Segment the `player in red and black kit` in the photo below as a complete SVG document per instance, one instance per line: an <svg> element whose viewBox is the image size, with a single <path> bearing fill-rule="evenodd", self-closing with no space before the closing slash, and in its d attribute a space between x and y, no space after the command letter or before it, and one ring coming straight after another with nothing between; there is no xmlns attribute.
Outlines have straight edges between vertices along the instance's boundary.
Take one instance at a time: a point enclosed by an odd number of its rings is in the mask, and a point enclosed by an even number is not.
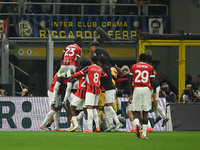
<svg viewBox="0 0 200 150"><path fill-rule="evenodd" d="M82 75L78 77L78 85L77 92L73 94L72 99L71 106L70 108L72 116L72 120L74 124L74 126L71 130L70 132L72 132L76 130L76 129L80 127L79 126L78 124L76 111L75 111L78 106L82 106L85 110L85 102L86 86L86 76L84 75ZM80 69L82 69L90 65L90 61L88 60L81 60L80 63Z"/></svg>
<svg viewBox="0 0 200 150"><path fill-rule="evenodd" d="M147 139L146 135L148 124L148 112L151 108L151 100L152 96L154 101L156 97L156 90L157 84L156 86L155 79L154 68L150 65L146 63L146 54L141 54L140 57L140 62L135 64L136 65L132 65L131 70L132 75L133 73L133 78L132 82L129 83L130 89L130 101L132 104L131 103L130 108L134 113L134 118L135 116L134 123L136 126L136 133L139 138L141 137L139 126L139 117L141 110L143 113L143 128L142 137L143 139ZM152 94L151 90L153 89L153 94ZM131 86L132 84L132 88Z"/></svg>
<svg viewBox="0 0 200 150"><path fill-rule="evenodd" d="M105 64L106 60L106 58L102 56L99 56L98 59L98 63L108 76L108 78L101 78L101 84L105 90L105 104L104 108L106 112L106 117L107 115L109 125L107 129L104 131L109 132L113 127L112 125L113 121L111 120L114 120L116 124L115 131L119 131L117 130L121 127L120 124L119 120L117 116L117 115L112 106L115 100L116 94L115 86L114 85L112 81L112 79L110 67Z"/></svg>
<svg viewBox="0 0 200 150"><path fill-rule="evenodd" d="M100 66L96 65L98 60L96 56L93 56L91 59L91 65L87 67L86 67L77 73L72 76L73 78L77 78L82 75L86 75L86 82L87 80L86 89L86 94L85 103L87 110L88 116L87 125L88 129L84 132L93 132L92 127L93 119L94 119L96 126L96 131L100 131L99 124L98 114L96 108L98 105L99 98L100 94L100 78L102 77L106 78L108 77L107 75Z"/></svg>
<svg viewBox="0 0 200 150"><path fill-rule="evenodd" d="M54 116L55 128L54 130L57 131L59 130L59 122L61 106L61 91L64 86L62 85L65 84L67 85L67 80L65 77L62 82L62 83L64 83L59 86L59 89L56 95L55 102L53 98L53 93L55 86L55 84L57 80L58 72L57 72L53 79L53 80L48 91L48 95L50 100L50 105L51 109L46 116L40 127L41 130L49 130L46 126L47 122Z"/></svg>
<svg viewBox="0 0 200 150"><path fill-rule="evenodd" d="M61 66L58 72L58 75L57 82L56 82L53 94L54 102L55 102L56 95L60 85L62 82L63 78L68 77L66 78L71 77L71 68L75 73L76 68L79 67L80 61L80 59L82 55L82 51L81 46L82 48L82 43L83 43L81 38L79 37L78 36L75 40L75 44L72 44L64 48L63 53L60 60ZM66 92L64 100L64 102L65 104L67 100L70 95L72 86L72 83L68 80Z"/></svg>

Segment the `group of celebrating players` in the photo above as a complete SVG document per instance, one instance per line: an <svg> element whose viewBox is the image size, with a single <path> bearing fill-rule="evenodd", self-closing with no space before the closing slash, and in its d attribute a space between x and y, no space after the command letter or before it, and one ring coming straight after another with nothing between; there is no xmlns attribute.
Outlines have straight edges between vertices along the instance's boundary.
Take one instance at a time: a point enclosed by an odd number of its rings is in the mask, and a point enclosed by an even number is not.
<svg viewBox="0 0 200 150"><path fill-rule="evenodd" d="M81 47L83 42L81 38L77 37L75 40L75 44L71 44L64 49L61 59L61 66L59 70L56 74L48 91L48 95L50 99L50 105L51 109L46 116L39 129L47 131L50 130L49 127L54 120L55 126L54 131L59 131L59 121L61 108L64 107L68 115L68 120L72 121L69 131L72 132L80 130L80 119L84 117L87 121L87 129L83 132L89 133L93 133L93 120L95 125L94 129L95 133L103 130L100 126L101 120L105 123L105 132L108 132L112 130L116 131L123 126L120 122L122 118L119 118L112 104L117 103L116 97L115 76L120 75L119 67L111 67L106 64L106 58L103 54L99 56L93 56L91 60L81 59L82 51ZM134 119L131 120L132 128L134 128L128 132L136 132L136 135L140 138L147 139L146 134L147 132L152 130L151 126L148 125L148 112L152 106L152 101L155 102L158 98L157 92L158 94L159 86L155 80L156 72L153 66L147 63L147 54L140 54L140 62L135 64L131 68L131 73L129 79L130 103L127 110L133 112ZM61 89L66 88L63 102L61 96ZM79 113L78 115L76 110L84 110ZM140 121L142 125L142 136L141 134ZM143 119L139 121L141 114ZM165 125L168 120L166 118L164 124Z"/></svg>

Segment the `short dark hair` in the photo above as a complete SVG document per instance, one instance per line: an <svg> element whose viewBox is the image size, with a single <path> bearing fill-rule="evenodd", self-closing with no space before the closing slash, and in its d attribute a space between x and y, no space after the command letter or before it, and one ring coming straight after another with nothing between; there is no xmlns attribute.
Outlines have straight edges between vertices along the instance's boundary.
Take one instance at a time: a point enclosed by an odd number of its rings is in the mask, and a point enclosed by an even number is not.
<svg viewBox="0 0 200 150"><path fill-rule="evenodd" d="M76 37L74 41L75 43L81 47L82 47L83 42L81 38L82 37Z"/></svg>
<svg viewBox="0 0 200 150"><path fill-rule="evenodd" d="M146 62L147 60L146 54L144 53L143 52L140 56L139 61L141 61Z"/></svg>
<svg viewBox="0 0 200 150"><path fill-rule="evenodd" d="M89 46L94 46L98 47L99 46L99 42L98 41L94 41L90 43L89 42Z"/></svg>
<svg viewBox="0 0 200 150"><path fill-rule="evenodd" d="M99 56L98 59L98 61L102 64L104 64L106 60L107 59L103 56Z"/></svg>
<svg viewBox="0 0 200 150"><path fill-rule="evenodd" d="M151 26L152 28L154 23L155 23L159 25L160 28L161 24L160 21L156 20L155 20L151 22Z"/></svg>
<svg viewBox="0 0 200 150"><path fill-rule="evenodd" d="M83 59L80 61L80 65L82 69L86 67L87 66L89 66L91 64L89 60L85 59Z"/></svg>
<svg viewBox="0 0 200 150"><path fill-rule="evenodd" d="M147 62L151 62L152 60L152 56L150 54L146 54L146 60Z"/></svg>
<svg viewBox="0 0 200 150"><path fill-rule="evenodd" d="M97 56L92 56L91 61L96 64L98 60Z"/></svg>

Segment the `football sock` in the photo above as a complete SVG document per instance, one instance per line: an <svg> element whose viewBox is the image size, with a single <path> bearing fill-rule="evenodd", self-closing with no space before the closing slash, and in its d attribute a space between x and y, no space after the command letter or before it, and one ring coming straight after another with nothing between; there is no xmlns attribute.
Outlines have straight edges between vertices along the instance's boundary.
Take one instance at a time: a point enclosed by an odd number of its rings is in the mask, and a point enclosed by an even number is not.
<svg viewBox="0 0 200 150"><path fill-rule="evenodd" d="M139 119L137 118L134 119L134 123L135 127L137 124L139 127Z"/></svg>
<svg viewBox="0 0 200 150"><path fill-rule="evenodd" d="M142 125L143 129L142 136L146 137L146 134L148 125L146 124L144 124Z"/></svg>
<svg viewBox="0 0 200 150"><path fill-rule="evenodd" d="M77 119L78 120L79 120L83 118L84 117L85 117L84 111L82 111L78 114Z"/></svg>
<svg viewBox="0 0 200 150"><path fill-rule="evenodd" d="M88 129L90 130L94 129L92 128L93 122L93 109L87 109L88 116L87 125Z"/></svg>
<svg viewBox="0 0 200 150"><path fill-rule="evenodd" d="M94 121L97 129L98 127L99 129L99 117L96 109L93 109L93 113Z"/></svg>
<svg viewBox="0 0 200 150"><path fill-rule="evenodd" d="M113 118L116 124L119 124L120 123L116 113L113 108L112 106L108 106L108 107L110 114L111 118Z"/></svg>
<svg viewBox="0 0 200 150"><path fill-rule="evenodd" d="M105 122L106 127L110 126L109 125L107 118L105 114L105 112L104 114L101 110L100 113L101 111L101 115L103 122Z"/></svg>
<svg viewBox="0 0 200 150"><path fill-rule="evenodd" d="M63 101L66 102L71 93L72 85L72 83L70 82L68 82L67 85L65 96Z"/></svg>
<svg viewBox="0 0 200 150"><path fill-rule="evenodd" d="M70 129L74 128L73 127L73 123L70 123Z"/></svg>
<svg viewBox="0 0 200 150"><path fill-rule="evenodd" d="M55 128L55 129L59 129L59 125L60 115L60 111L57 111L54 116Z"/></svg>
<svg viewBox="0 0 200 150"><path fill-rule="evenodd" d="M159 117L159 114L156 108L157 107L154 107L154 111L156 115L156 117Z"/></svg>
<svg viewBox="0 0 200 150"><path fill-rule="evenodd" d="M56 112L57 111L51 110L50 110L48 114L46 116L44 120L41 125L42 126L44 127L50 119Z"/></svg>
<svg viewBox="0 0 200 150"><path fill-rule="evenodd" d="M77 116L73 116L72 119L76 128L78 125Z"/></svg>
<svg viewBox="0 0 200 150"><path fill-rule="evenodd" d="M55 99L57 95L57 93L61 84L60 82L56 82L56 83L54 87L53 94L53 99L55 102Z"/></svg>
<svg viewBox="0 0 200 150"><path fill-rule="evenodd" d="M109 125L113 124L113 121L111 120L113 120L110 114L109 108L106 106L104 108L106 112L106 117Z"/></svg>
<svg viewBox="0 0 200 150"><path fill-rule="evenodd" d="M149 119L148 121L148 127L146 128L151 128L151 125Z"/></svg>
<svg viewBox="0 0 200 150"><path fill-rule="evenodd" d="M132 129L135 129L135 126L134 121L131 121Z"/></svg>
<svg viewBox="0 0 200 150"><path fill-rule="evenodd" d="M162 117L164 119L166 119L166 117L163 112L161 107L158 105L156 108L156 109Z"/></svg>

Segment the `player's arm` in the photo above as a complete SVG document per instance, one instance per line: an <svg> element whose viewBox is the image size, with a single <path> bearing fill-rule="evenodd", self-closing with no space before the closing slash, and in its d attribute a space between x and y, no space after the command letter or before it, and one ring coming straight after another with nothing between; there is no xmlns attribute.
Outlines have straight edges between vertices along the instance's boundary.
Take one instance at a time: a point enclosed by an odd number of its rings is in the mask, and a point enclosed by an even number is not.
<svg viewBox="0 0 200 150"><path fill-rule="evenodd" d="M72 78L77 78L82 75L85 75L88 71L88 67L83 68L81 71L80 71L74 74L73 74Z"/></svg>
<svg viewBox="0 0 200 150"><path fill-rule="evenodd" d="M128 80L129 96L130 94L129 100L130 104L132 102L133 94L133 88L132 84L133 80L133 74L131 72Z"/></svg>
<svg viewBox="0 0 200 150"><path fill-rule="evenodd" d="M80 69L80 62L82 54L82 49L79 49L77 54L76 57L77 61L76 64L79 71Z"/></svg>
<svg viewBox="0 0 200 150"><path fill-rule="evenodd" d="M64 58L65 52L64 50L60 58L60 64L62 64Z"/></svg>
<svg viewBox="0 0 200 150"><path fill-rule="evenodd" d="M104 78L108 78L108 76L104 71L103 69L102 72L102 77Z"/></svg>

